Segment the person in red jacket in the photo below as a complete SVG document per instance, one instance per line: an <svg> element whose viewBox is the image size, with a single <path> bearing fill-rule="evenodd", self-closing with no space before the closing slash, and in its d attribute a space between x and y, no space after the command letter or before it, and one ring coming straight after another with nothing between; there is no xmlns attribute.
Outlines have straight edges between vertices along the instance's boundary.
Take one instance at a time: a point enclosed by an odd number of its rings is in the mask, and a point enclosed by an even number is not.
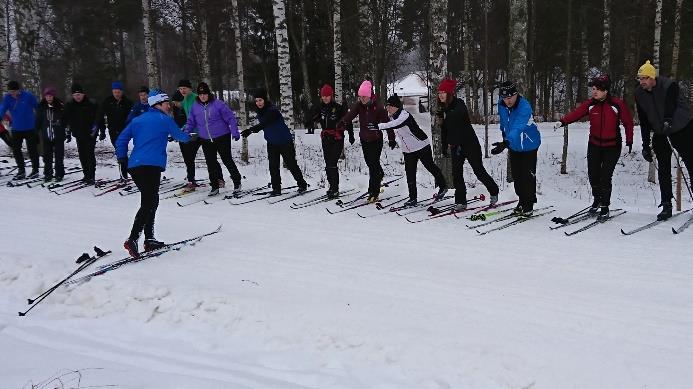
<svg viewBox="0 0 693 389"><path fill-rule="evenodd" d="M590 128L587 156L588 166L588 176L594 200L589 210L593 215L599 212L598 219L603 220L609 217L609 209L612 187L612 178L614 170L620 156L622 145L622 138L619 126L621 123L625 127L626 143L630 154L632 150L633 136L633 121L632 116L626 104L621 100L609 94L610 78L606 73L592 79L588 84L591 88L592 98L584 102L574 110L563 117L554 127L558 128L574 122L585 116L589 116Z"/></svg>
<svg viewBox="0 0 693 389"><path fill-rule="evenodd" d="M337 125L337 131L344 131L348 124L358 115L360 127L359 136L365 161L369 170L369 175L368 202L373 202L377 201L380 191L381 182L384 174L380 161L380 157L383 146L383 136L381 131L371 131L378 130L378 123L385 123L389 121L388 113L384 108L377 100L373 92L371 81L367 79L363 81L358 90L358 101L352 106L347 114L341 119ZM388 146L392 149L397 147L394 130L387 130L388 138Z"/></svg>

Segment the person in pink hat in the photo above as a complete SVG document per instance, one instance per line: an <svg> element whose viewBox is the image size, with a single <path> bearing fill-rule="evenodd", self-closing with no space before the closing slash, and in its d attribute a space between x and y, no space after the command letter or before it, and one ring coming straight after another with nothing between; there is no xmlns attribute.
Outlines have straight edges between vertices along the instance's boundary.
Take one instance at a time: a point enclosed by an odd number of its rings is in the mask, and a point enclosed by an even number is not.
<svg viewBox="0 0 693 389"><path fill-rule="evenodd" d="M371 81L367 79L362 82L358 90L358 101L352 106L347 114L338 123L337 128L343 130L357 115L359 119L360 130L359 135L363 152L364 158L369 170L369 175L368 202L373 202L377 201L380 191L380 186L384 173L379 161L383 146L383 136L381 131L371 131L378 130L378 123L385 123L389 121L388 113L384 108L377 100L373 92L373 87ZM394 130L387 130L389 148L393 149L397 147Z"/></svg>

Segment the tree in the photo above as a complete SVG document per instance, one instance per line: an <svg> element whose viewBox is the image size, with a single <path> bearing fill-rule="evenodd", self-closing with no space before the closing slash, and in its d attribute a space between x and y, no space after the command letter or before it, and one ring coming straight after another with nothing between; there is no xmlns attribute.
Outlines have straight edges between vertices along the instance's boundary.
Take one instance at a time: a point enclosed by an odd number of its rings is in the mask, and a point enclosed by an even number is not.
<svg viewBox="0 0 693 389"><path fill-rule="evenodd" d="M37 95L40 95L41 80L38 44L42 22L40 15L41 10L45 8L45 4L40 0L24 0L15 3L15 15L16 31L20 54L20 59L21 75L23 80L24 88L32 92Z"/></svg>
<svg viewBox="0 0 693 389"><path fill-rule="evenodd" d="M239 102L239 106L238 125L243 129L247 124L246 98L245 91L243 58L242 40L243 42L238 5L238 0L232 0L232 11L231 20L234 31L235 39L236 68L238 80ZM247 137L243 137L242 142L241 160L247 163L249 160L248 141Z"/></svg>
<svg viewBox="0 0 693 389"><path fill-rule="evenodd" d="M160 86L160 79L159 70L155 47L154 36L151 26L151 21L150 17L151 5L150 0L142 0L142 11L143 9L142 21L144 30L145 52L145 60L147 68L147 78L150 87Z"/></svg>
<svg viewBox="0 0 693 389"><path fill-rule="evenodd" d="M275 23L275 32L277 47L277 55L279 71L280 108L288 127L293 128L293 122L294 118L293 109L293 101L292 84L290 62L290 51L286 21L286 9L284 0L272 0Z"/></svg>
<svg viewBox="0 0 693 389"><path fill-rule="evenodd" d="M572 86L572 35L572 27L573 5L572 0L567 0L567 32L566 45L565 66L564 70L565 78L565 90L564 111L569 112L573 107L572 98L573 93ZM567 174L568 137L568 127L567 125L563 127L564 129L564 139L560 171L561 174Z"/></svg>
<svg viewBox="0 0 693 389"><path fill-rule="evenodd" d="M9 61L11 49L9 42L9 38L10 34L8 33L9 23L9 12L7 12L7 0L0 1L0 86L4 87L9 80Z"/></svg>
<svg viewBox="0 0 693 389"><path fill-rule="evenodd" d="M603 0L603 10L604 14L603 19L603 33L601 55L601 66L602 72L610 73L610 38L611 40L610 28L611 0Z"/></svg>
<svg viewBox="0 0 693 389"><path fill-rule="evenodd" d="M333 0L333 17L332 21L333 31L333 47L334 69L334 91L336 102L341 104L343 97L342 65L341 24L341 0Z"/></svg>
<svg viewBox="0 0 693 389"><path fill-rule="evenodd" d="M429 12L429 22L431 41L429 55L429 73L428 77L429 93L429 100L430 112L435 113L438 109L438 103L436 86L444 79L447 74L447 13L448 0L431 0L431 4ZM448 182L452 182L451 164L449 158L443 158L441 150L445 145L442 144L441 129L435 114L431 114L431 120L432 146L436 162L441 168Z"/></svg>

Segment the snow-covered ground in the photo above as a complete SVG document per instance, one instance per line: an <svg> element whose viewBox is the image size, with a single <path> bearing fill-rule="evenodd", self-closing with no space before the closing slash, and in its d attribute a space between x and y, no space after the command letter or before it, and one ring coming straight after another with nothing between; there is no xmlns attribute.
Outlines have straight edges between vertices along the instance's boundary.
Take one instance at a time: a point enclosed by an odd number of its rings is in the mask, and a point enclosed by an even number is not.
<svg viewBox="0 0 693 389"><path fill-rule="evenodd" d="M616 220L570 238L549 229L549 216L481 237L453 217L411 225L395 214L361 220L353 211L329 216L322 205L293 211L287 202L271 205L263 201L237 207L224 202L180 208L171 200L162 200L157 215L157 237L167 242L208 231L223 223L223 230L191 247L121 268L76 287L59 289L25 318L16 316L26 302L75 269L74 259L94 245L116 251L104 262L124 257L123 245L139 202L138 197L112 194L94 198L88 190L58 197L44 189L0 188L3 203L0 254L0 388L241 388L321 389L576 388L690 388L693 377L693 271L691 248L693 229L677 237L670 232L673 221L627 238L618 229L635 227L655 218L659 197L657 185L647 183L636 130L635 152L622 158L615 173L613 205L630 211ZM567 215L591 202L585 160L587 133L585 125L571 126L569 175L558 174L563 135L542 124L543 142L539 155L539 205L556 205L556 215ZM299 159L310 183L318 185L324 178L319 136L296 131ZM252 163L241 167L246 188L268 182L263 139L259 134L251 137ZM366 188L367 178L358 143L349 147L341 167L343 188ZM516 198L504 175L506 156L500 155L483 161L502 187L501 199ZM387 175L402 174L401 151L385 149L382 159ZM108 143L103 142L97 177L115 177ZM171 143L168 176L182 178L185 172L176 146ZM433 192L432 178L420 167L420 197ZM468 171L469 195L488 193ZM405 193L405 183L387 189L385 193ZM491 127L492 141L499 139L498 127ZM294 185L289 173L284 170L286 185ZM77 163L72 149L69 164ZM207 176L201 164L197 175ZM0 155L10 155L1 144ZM240 142L233 145L237 156Z"/></svg>

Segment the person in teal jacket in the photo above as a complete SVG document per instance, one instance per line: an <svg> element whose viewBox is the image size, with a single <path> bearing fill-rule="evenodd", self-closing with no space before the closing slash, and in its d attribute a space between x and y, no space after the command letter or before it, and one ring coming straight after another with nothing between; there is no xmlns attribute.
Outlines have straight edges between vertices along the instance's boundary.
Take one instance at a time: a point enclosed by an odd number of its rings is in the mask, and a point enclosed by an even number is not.
<svg viewBox="0 0 693 389"><path fill-rule="evenodd" d="M12 119L11 123L12 131L12 148L17 167L17 174L13 179L18 180L27 178L37 178L39 174L39 170L38 135L35 127L36 121L35 111L38 106L38 102L35 96L26 90L21 90L20 85L17 81L10 81L7 86L9 92L4 97L0 106L0 118L4 117L6 112L10 113ZM32 166L32 171L28 177L26 175L24 157L22 153L22 145L24 140L26 140L27 146L27 150L29 154Z"/></svg>
<svg viewBox="0 0 693 389"><path fill-rule="evenodd" d="M537 201L536 194L536 170L538 149L541 143L541 137L533 117L532 107L524 97L518 94L516 85L511 81L505 81L500 85L498 108L500 119L500 127L503 138L502 142L493 143L492 154L500 154L504 149L508 149L515 191L519 198L518 205L515 209L515 213L524 216L532 215L534 205Z"/></svg>
<svg viewBox="0 0 693 389"><path fill-rule="evenodd" d="M138 242L140 235L143 230L145 235L144 250L149 251L160 248L166 244L154 239L154 226L155 216L159 201L158 193L162 172L166 169L167 156L166 152L169 135L180 142L196 141L197 133L187 134L180 129L169 115L171 109L169 95L157 90L151 90L148 100L151 109L136 117L122 132L116 140L116 153L119 163L126 165L133 180L141 194L141 205L135 217L129 238L124 242L124 247L133 258L139 257ZM135 146L128 159L128 146L132 139Z"/></svg>

